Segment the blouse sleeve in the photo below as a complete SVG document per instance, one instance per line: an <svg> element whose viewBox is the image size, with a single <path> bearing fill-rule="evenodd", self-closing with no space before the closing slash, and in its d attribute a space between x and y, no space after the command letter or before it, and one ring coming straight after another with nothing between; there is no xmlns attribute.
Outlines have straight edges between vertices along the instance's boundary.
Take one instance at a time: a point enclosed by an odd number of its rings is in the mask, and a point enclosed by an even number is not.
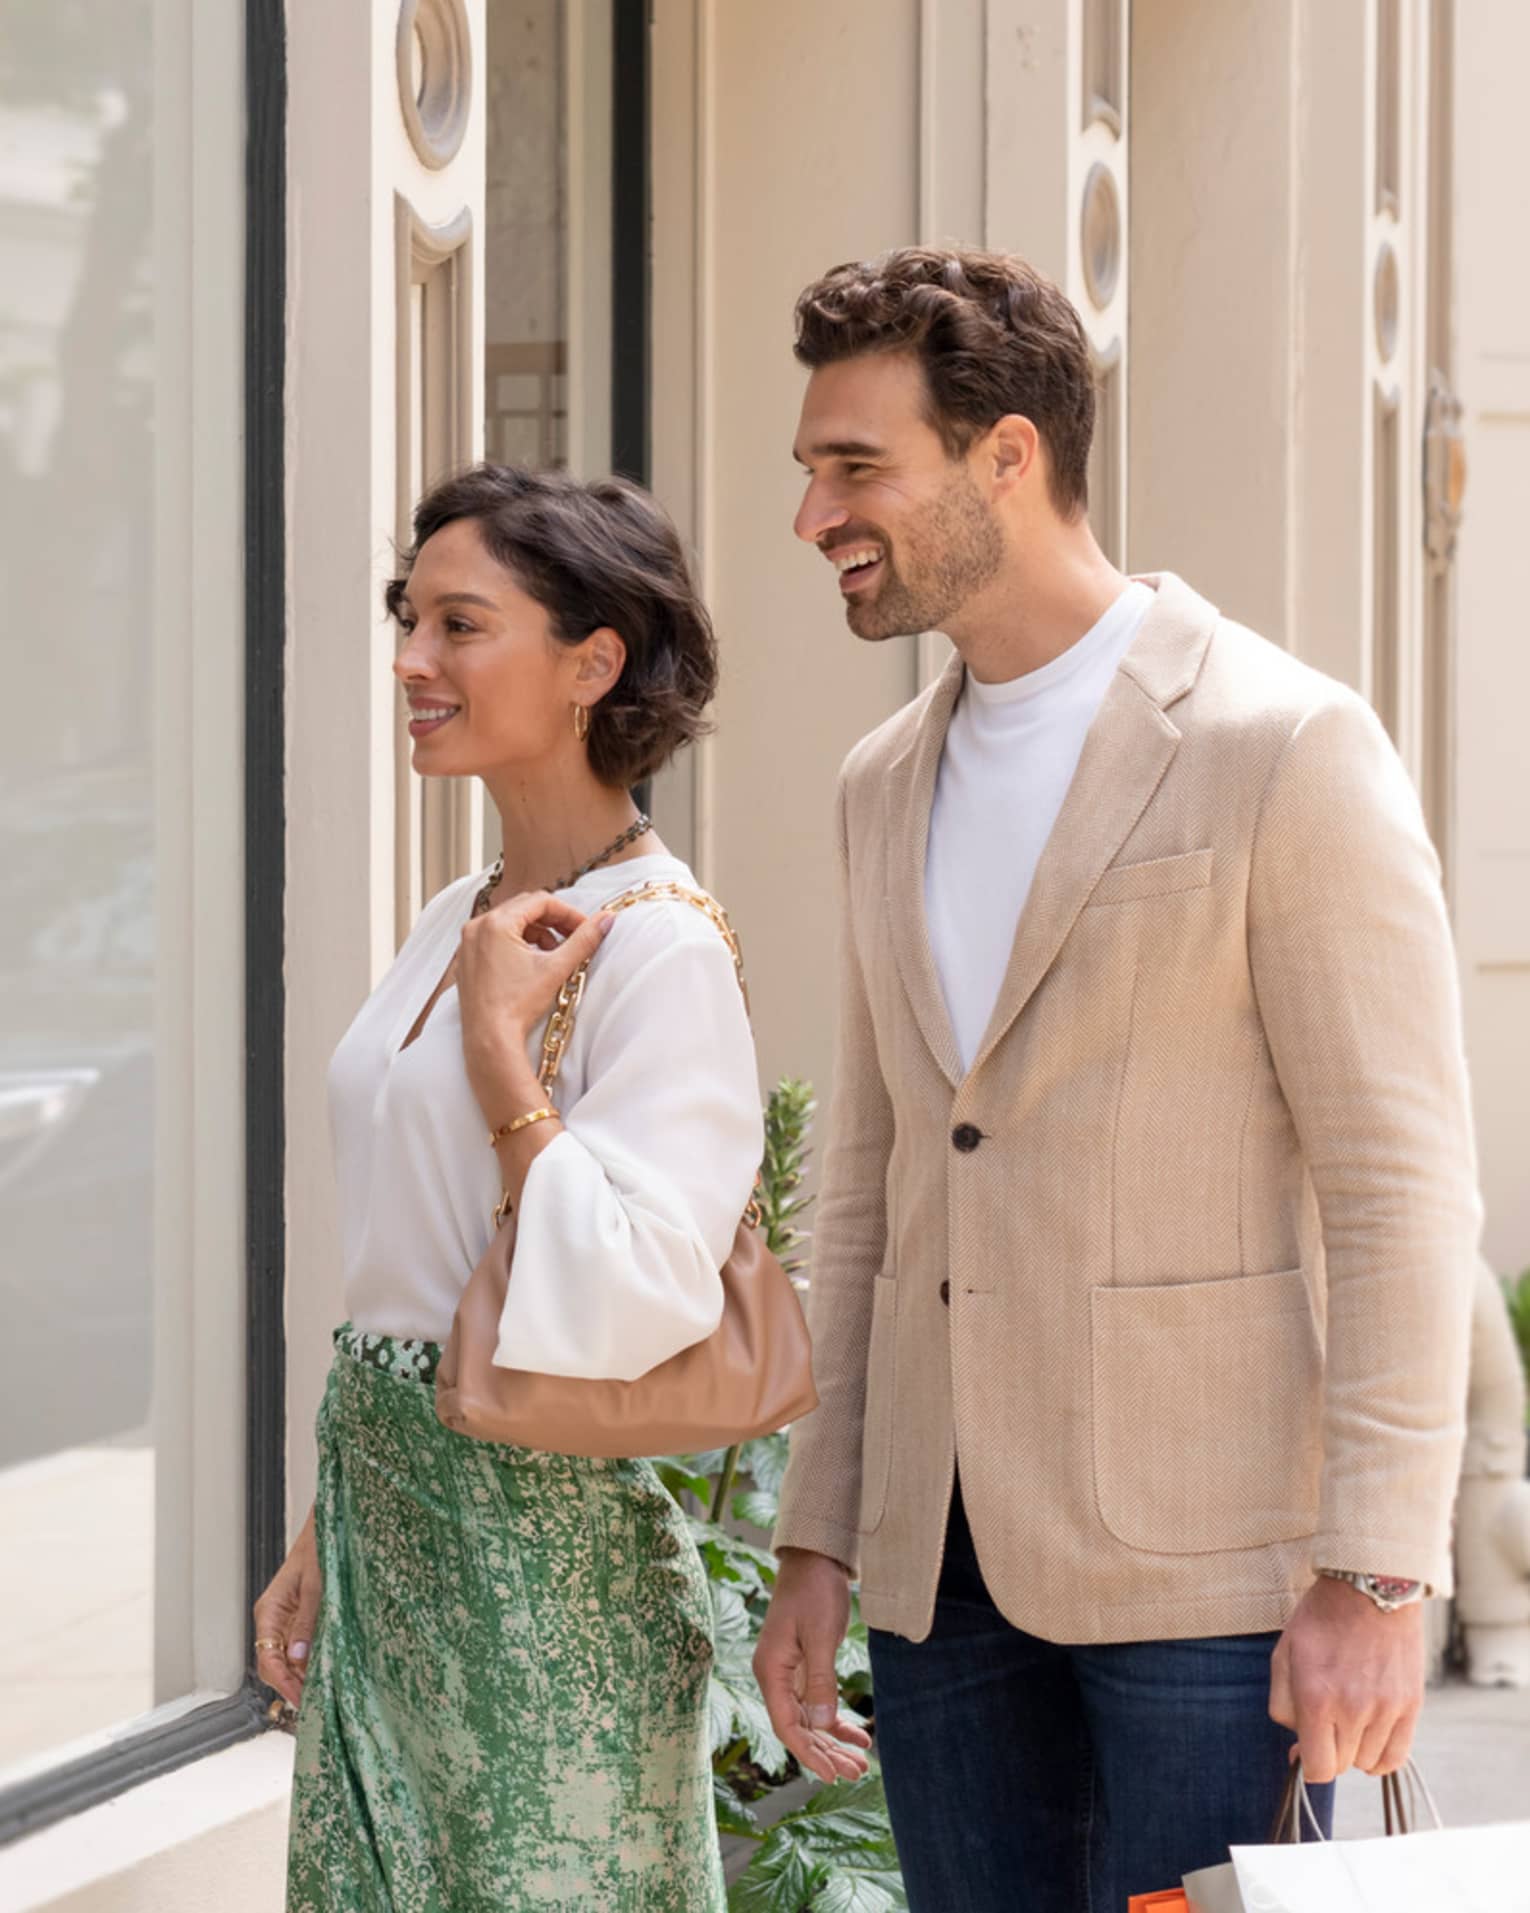
<svg viewBox="0 0 1530 1913"><path fill-rule="evenodd" d="M578 1378L634 1379L714 1331L722 1313L721 1271L755 1181L763 1146L763 1127L753 1039L731 955L716 930L684 904L643 907L620 916L591 969L570 1049L583 1043L583 1091L564 1105L564 1132L535 1158L523 1188L512 1268L495 1360L501 1365Z"/></svg>

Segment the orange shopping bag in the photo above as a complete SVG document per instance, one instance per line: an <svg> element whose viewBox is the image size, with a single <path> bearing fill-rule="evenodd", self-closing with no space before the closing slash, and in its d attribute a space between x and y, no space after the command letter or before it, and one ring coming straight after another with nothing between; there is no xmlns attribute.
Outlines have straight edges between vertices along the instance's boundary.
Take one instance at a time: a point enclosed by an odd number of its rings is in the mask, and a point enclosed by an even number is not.
<svg viewBox="0 0 1530 1913"><path fill-rule="evenodd" d="M1176 1888L1158 1892L1132 1896L1128 1903L1128 1913L1190 1913L1189 1901L1182 1889Z"/></svg>

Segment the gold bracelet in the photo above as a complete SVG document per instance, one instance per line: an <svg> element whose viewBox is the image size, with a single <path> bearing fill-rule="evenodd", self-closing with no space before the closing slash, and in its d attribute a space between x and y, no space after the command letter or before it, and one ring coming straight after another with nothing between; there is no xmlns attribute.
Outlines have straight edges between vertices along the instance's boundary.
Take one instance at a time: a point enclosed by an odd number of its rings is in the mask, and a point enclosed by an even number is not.
<svg viewBox="0 0 1530 1913"><path fill-rule="evenodd" d="M520 1116L490 1132L488 1140L492 1146L528 1127L540 1122L560 1119L559 1112L551 1106L543 1106Z"/></svg>

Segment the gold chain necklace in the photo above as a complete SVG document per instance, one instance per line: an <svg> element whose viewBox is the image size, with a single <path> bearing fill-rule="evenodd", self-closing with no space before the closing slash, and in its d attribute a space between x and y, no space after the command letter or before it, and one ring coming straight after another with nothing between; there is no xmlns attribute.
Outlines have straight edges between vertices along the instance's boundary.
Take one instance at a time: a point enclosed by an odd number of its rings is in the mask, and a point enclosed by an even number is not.
<svg viewBox="0 0 1530 1913"><path fill-rule="evenodd" d="M546 887L551 893L571 888L586 875L601 867L651 829L651 819L641 811L636 820L604 849L568 876ZM503 877L503 855L496 860L488 878L476 896L471 914L475 918L490 909L492 892Z"/></svg>

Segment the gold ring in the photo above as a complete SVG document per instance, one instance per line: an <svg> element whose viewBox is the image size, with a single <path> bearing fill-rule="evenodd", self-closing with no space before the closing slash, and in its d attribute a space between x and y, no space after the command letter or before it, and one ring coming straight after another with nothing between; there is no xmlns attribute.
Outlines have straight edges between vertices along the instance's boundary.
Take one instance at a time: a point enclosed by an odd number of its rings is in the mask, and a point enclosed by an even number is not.
<svg viewBox="0 0 1530 1913"><path fill-rule="evenodd" d="M280 1638L255 1639L254 1646L257 1653L267 1650L285 1653L286 1643Z"/></svg>

